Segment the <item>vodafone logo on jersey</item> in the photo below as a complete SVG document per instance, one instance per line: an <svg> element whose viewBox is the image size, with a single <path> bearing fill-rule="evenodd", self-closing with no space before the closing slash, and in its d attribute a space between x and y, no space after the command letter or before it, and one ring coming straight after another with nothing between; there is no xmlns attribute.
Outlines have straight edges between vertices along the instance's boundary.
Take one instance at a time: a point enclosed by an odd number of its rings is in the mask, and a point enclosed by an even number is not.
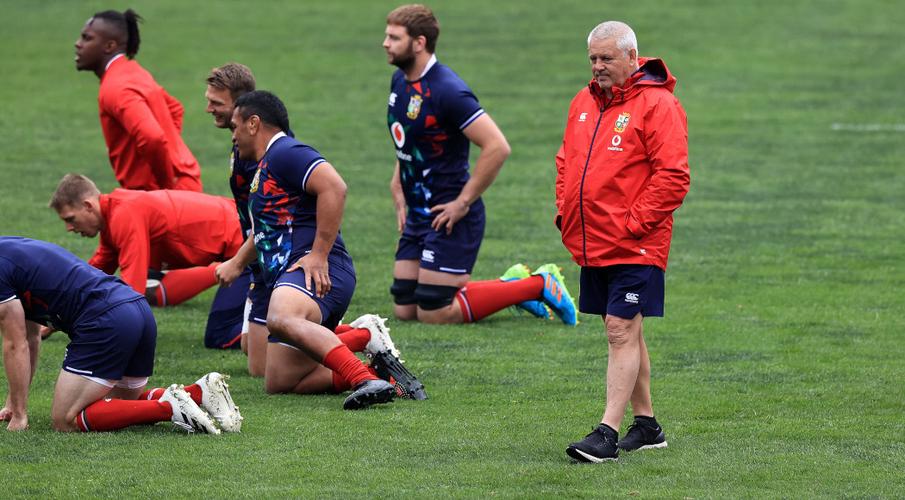
<svg viewBox="0 0 905 500"><path fill-rule="evenodd" d="M398 148L402 148L405 142L405 134L404 130L402 126L399 122L394 122L390 127L391 134L393 139L395 143Z"/></svg>

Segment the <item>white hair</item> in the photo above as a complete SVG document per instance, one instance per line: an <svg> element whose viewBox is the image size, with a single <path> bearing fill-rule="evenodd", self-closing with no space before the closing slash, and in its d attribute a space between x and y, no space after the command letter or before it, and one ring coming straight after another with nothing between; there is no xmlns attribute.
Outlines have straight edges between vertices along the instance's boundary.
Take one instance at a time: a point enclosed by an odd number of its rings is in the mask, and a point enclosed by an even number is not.
<svg viewBox="0 0 905 500"><path fill-rule="evenodd" d="M607 21L599 24L588 34L588 47L593 40L600 40L615 39L617 47L622 50L627 54L631 48L637 52L637 40L634 32L631 27L624 23L619 21Z"/></svg>

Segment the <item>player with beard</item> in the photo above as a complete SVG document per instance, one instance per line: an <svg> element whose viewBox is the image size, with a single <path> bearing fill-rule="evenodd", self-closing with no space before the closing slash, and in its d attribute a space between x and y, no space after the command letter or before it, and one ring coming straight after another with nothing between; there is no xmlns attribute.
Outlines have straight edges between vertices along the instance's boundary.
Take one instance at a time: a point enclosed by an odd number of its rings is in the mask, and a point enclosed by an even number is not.
<svg viewBox="0 0 905 500"><path fill-rule="evenodd" d="M97 13L86 22L75 45L76 52L75 63L78 71L92 71L100 80L98 99L100 120L108 151L110 162L117 180L123 188L141 190L174 189L202 192L199 164L181 138L182 121L184 110L180 102L165 91L134 59L140 44L138 21L142 19L132 9L121 12L109 10Z"/></svg>
<svg viewBox="0 0 905 500"><path fill-rule="evenodd" d="M574 303L565 287L558 266L547 264L531 273L524 265L516 264L498 280L468 282L484 233L485 213L481 195L494 181L510 151L506 138L462 79L449 68L438 62L434 53L440 25L430 9L422 5L405 5L389 12L383 45L389 63L398 67L392 78L388 107L388 126L396 151L397 162L390 186L401 236L397 247L392 288L396 318L431 323L459 323L476 321L507 307L515 305L539 317L548 317L547 306L566 324L574 325L577 321ZM482 149L470 177L468 162L470 142Z"/></svg>

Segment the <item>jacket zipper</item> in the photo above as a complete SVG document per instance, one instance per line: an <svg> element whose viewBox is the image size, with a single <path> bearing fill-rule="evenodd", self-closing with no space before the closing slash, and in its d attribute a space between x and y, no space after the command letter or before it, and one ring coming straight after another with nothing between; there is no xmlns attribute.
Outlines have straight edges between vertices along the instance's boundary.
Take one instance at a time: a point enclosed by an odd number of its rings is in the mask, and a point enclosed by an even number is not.
<svg viewBox="0 0 905 500"><path fill-rule="evenodd" d="M586 251L586 239L585 222L583 204L583 188L588 167L597 133L606 107L601 105L600 112L590 144L587 157L580 184L579 197L579 207L582 235L582 252L584 264L586 267L588 261Z"/></svg>

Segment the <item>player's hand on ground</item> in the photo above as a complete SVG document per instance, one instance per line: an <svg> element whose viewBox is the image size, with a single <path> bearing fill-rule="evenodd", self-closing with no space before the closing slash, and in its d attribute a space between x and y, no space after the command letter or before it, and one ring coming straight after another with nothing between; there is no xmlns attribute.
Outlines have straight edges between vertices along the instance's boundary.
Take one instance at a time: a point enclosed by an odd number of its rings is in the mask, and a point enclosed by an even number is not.
<svg viewBox="0 0 905 500"><path fill-rule="evenodd" d="M244 269L237 264L233 259L230 259L218 265L215 269L215 274L221 286L229 286L241 275Z"/></svg>
<svg viewBox="0 0 905 500"><path fill-rule="evenodd" d="M454 225L468 213L470 207L464 202L457 199L444 204L439 204L431 208L431 212L437 214L432 222L432 229L439 231L445 228L447 234L451 234Z"/></svg>
<svg viewBox="0 0 905 500"><path fill-rule="evenodd" d="M327 257L316 254L311 252L301 258L288 268L286 272L291 272L301 268L305 274L305 288L312 291L319 297L324 297L330 290L332 286L329 276Z"/></svg>

